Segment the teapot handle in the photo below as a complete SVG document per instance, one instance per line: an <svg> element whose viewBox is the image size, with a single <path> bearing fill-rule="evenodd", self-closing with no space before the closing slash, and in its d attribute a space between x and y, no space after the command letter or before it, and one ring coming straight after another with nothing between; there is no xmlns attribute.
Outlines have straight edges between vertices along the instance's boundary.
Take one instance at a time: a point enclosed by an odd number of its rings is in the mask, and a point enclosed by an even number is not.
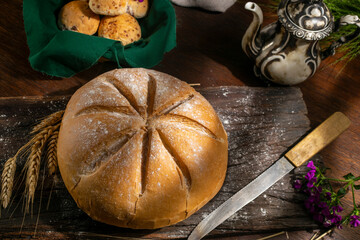
<svg viewBox="0 0 360 240"><path fill-rule="evenodd" d="M354 15L345 15L347 16L342 16L335 24L335 30L333 31L337 31L341 28L340 27L348 25L353 24L357 26L357 28L353 33L346 36L343 36L338 40L334 42L325 50L321 52L321 58L322 60L326 58L335 54L335 49L339 47L345 43L350 41L360 35L360 20L358 16Z"/></svg>

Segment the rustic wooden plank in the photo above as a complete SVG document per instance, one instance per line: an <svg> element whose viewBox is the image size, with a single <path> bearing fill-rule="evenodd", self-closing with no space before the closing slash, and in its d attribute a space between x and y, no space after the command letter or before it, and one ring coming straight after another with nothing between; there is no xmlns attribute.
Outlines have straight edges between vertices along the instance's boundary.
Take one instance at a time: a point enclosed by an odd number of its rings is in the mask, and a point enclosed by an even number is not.
<svg viewBox="0 0 360 240"><path fill-rule="evenodd" d="M239 87L232 86L198 89L209 101L213 105L225 127L229 138L229 163L227 176L224 185L219 193L204 207L186 220L175 225L155 230L135 230L119 228L103 224L92 220L78 208L65 188L60 176L56 178L53 187L49 208L45 209L53 182L51 178L45 177L43 191L38 190L33 208L33 216L28 215L24 218L21 209L22 198L21 187L10 208L2 211L2 217L0 221L0 238L9 238L28 237L34 235L37 215L41 199L42 203L36 234L39 239L68 239L89 238L93 239L119 237L154 238L183 238L208 214L223 202L247 184L275 161L309 129L309 121L306 116L307 110L301 92L298 88L261 88ZM214 230L209 236L216 237L232 234L241 234L256 231L273 231L282 230L313 229L318 227L305 212L302 203L303 195L295 192L291 185L292 179L303 170L300 168L285 177L260 196ZM28 134L31 128L41 118L55 111L64 109L69 97L44 97L0 98L0 166L19 149L29 138ZM24 162L18 164L18 175ZM21 234L20 230L23 218L24 222Z"/></svg>

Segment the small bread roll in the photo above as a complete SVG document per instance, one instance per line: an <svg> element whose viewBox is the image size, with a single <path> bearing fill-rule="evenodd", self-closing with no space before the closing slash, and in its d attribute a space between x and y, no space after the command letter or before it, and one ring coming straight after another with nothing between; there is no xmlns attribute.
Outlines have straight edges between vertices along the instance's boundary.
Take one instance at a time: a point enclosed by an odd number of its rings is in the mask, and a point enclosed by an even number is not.
<svg viewBox="0 0 360 240"><path fill-rule="evenodd" d="M148 0L142 0L144 1L138 0L128 0L128 3L127 12L136 18L140 18L145 17L148 9Z"/></svg>
<svg viewBox="0 0 360 240"><path fill-rule="evenodd" d="M228 154L228 145L227 136L219 118L209 102L186 83L169 75L154 70L136 69L118 69L102 74L79 89L71 98L66 108L59 133L57 154L59 167L62 178L69 192L80 208L95 220L121 227L141 229L154 229L174 224L187 218L207 203L221 188L226 174Z"/></svg>
<svg viewBox="0 0 360 240"><path fill-rule="evenodd" d="M134 42L141 38L141 29L139 24L135 18L130 15L125 13L121 15L113 17L111 16L106 16L102 19L99 27L98 36L102 37L116 40L121 42L124 46Z"/></svg>
<svg viewBox="0 0 360 240"><path fill-rule="evenodd" d="M109 16L114 16L126 13L127 4L127 0L90 0L89 2L89 6L93 12L97 13L97 14Z"/></svg>
<svg viewBox="0 0 360 240"><path fill-rule="evenodd" d="M128 13L132 15L137 18L141 18L145 16L147 12L148 8L148 0L90 0L89 5L92 11L98 14L102 15L113 16L120 15L126 13Z"/></svg>
<svg viewBox="0 0 360 240"><path fill-rule="evenodd" d="M87 2L85 1L72 1L63 6L63 7L60 11L58 19L58 25L61 30L68 30L77 32L89 35L92 35L96 33L99 26L100 20L100 16L91 11Z"/></svg>

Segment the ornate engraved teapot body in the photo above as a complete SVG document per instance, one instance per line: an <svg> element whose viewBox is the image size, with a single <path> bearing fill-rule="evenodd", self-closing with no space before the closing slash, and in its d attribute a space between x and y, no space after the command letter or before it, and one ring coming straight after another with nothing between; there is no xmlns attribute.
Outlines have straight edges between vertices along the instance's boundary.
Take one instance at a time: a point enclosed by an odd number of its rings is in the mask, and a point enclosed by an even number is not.
<svg viewBox="0 0 360 240"><path fill-rule="evenodd" d="M325 4L320 0L282 0L278 8L278 14L279 18L277 22L272 23L261 30L261 26L263 21L263 15L259 6L253 2L249 2L245 5L245 9L250 10L254 15L253 20L242 39L242 47L247 56L255 60L255 73L256 75L276 83L286 85L293 85L304 81L313 75L320 64L321 60L335 53L335 49L344 43L356 37L360 34L360 21L358 17L349 15L343 17L334 23L333 17ZM351 35L342 37L323 52L320 48L318 41L328 36L334 31L338 31L339 26L354 24L358 26L356 31Z"/></svg>

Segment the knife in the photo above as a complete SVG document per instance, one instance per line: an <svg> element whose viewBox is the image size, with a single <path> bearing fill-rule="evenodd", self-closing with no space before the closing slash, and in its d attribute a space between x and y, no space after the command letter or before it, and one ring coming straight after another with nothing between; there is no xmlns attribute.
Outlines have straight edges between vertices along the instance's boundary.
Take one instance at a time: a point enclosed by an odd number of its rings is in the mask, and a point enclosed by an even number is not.
<svg viewBox="0 0 360 240"><path fill-rule="evenodd" d="M331 142L350 126L350 120L345 115L340 112L336 112L327 119L298 143L282 157L249 184L239 191L226 201L199 223L190 235L188 240L197 240L202 238L232 215L257 197L296 167L300 166Z"/></svg>

